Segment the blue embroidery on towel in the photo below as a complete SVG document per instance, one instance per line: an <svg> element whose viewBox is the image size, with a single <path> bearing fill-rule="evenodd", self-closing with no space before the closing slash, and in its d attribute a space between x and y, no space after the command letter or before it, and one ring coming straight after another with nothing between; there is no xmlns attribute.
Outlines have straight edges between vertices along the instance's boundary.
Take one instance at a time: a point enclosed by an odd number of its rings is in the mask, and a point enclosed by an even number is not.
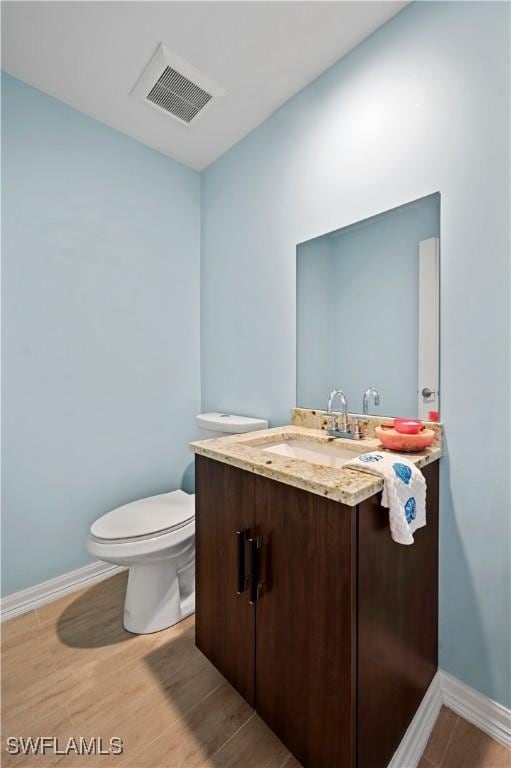
<svg viewBox="0 0 511 768"><path fill-rule="evenodd" d="M412 471L410 467L401 463L393 463L393 469L397 477L406 485L408 485L410 481L412 475Z"/></svg>
<svg viewBox="0 0 511 768"><path fill-rule="evenodd" d="M405 504L404 509L406 516L407 523L409 523L416 518L416 502L414 497L410 497Z"/></svg>
<svg viewBox="0 0 511 768"><path fill-rule="evenodd" d="M373 462L377 462L385 458L381 455L377 454L367 454L365 455L361 455L359 458L360 461L367 463Z"/></svg>

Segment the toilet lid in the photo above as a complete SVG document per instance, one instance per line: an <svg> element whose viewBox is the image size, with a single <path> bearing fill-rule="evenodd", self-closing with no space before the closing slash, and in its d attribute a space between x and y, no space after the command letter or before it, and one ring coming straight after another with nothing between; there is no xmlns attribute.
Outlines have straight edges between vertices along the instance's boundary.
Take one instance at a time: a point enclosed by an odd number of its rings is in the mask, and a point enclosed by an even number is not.
<svg viewBox="0 0 511 768"><path fill-rule="evenodd" d="M107 513L94 522L91 527L91 534L98 539L109 540L129 539L154 534L158 534L182 527L193 520L195 515L195 496L178 490L169 493L161 494L135 501L119 507Z"/></svg>

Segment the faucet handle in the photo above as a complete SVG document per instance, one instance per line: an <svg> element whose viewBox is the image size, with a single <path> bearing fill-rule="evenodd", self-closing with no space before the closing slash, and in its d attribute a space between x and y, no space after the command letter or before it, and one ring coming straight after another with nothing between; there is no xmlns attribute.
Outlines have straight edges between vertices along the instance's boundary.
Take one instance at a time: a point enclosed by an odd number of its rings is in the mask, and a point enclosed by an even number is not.
<svg viewBox="0 0 511 768"><path fill-rule="evenodd" d="M364 439L363 421L355 416L352 422L352 433L354 439Z"/></svg>
<svg viewBox="0 0 511 768"><path fill-rule="evenodd" d="M342 413L339 417L337 422L339 431L344 432L349 432L350 430L350 425L348 416L344 413Z"/></svg>
<svg viewBox="0 0 511 768"><path fill-rule="evenodd" d="M327 411L326 416L328 421L327 424L327 429L333 430L337 430L338 429L338 425L337 418L336 414Z"/></svg>

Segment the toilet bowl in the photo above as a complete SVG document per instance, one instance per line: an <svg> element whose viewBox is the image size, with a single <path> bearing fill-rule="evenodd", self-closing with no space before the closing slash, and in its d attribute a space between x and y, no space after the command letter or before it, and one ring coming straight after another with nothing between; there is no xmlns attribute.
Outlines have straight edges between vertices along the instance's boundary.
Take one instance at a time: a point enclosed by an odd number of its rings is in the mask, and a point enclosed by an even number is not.
<svg viewBox="0 0 511 768"><path fill-rule="evenodd" d="M123 623L126 630L138 634L157 632L180 621L195 610L195 496L179 490L142 499L119 507L101 517L91 526L87 542L87 550L100 560L129 568Z"/></svg>
<svg viewBox="0 0 511 768"><path fill-rule="evenodd" d="M87 540L87 550L100 560L129 568L123 623L126 630L136 634L153 633L176 624L195 610L195 496L178 490L138 500L119 507L102 516L92 524ZM197 415L196 419L200 438L254 431L267 428L268 422L262 419L215 412Z"/></svg>

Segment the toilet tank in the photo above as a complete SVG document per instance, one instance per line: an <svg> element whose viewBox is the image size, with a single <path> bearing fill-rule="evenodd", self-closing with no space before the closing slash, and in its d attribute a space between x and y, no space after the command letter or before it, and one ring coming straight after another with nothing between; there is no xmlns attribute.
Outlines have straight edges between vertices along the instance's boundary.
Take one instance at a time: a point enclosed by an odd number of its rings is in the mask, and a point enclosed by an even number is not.
<svg viewBox="0 0 511 768"><path fill-rule="evenodd" d="M197 415L196 419L199 433L198 440L224 436L228 434L236 434L249 432L268 428L268 421L263 419L218 412L211 412Z"/></svg>

